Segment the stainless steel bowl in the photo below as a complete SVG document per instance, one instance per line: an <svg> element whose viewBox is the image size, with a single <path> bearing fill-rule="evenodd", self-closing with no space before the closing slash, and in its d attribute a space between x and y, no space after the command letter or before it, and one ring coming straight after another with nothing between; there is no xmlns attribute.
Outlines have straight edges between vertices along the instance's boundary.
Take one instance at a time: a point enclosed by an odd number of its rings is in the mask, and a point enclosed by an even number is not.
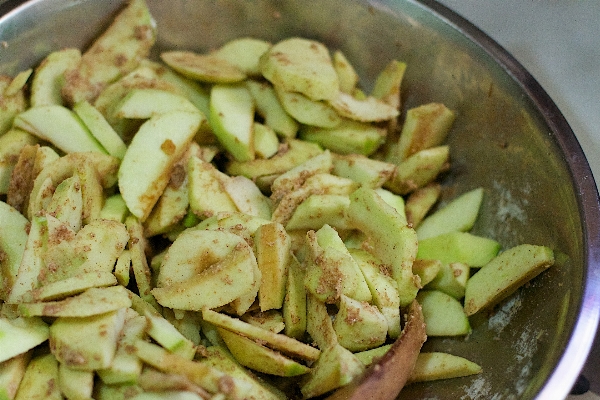
<svg viewBox="0 0 600 400"><path fill-rule="evenodd" d="M473 399L509 399L516 398L563 399L574 383L590 349L598 325L600 310L600 207L596 186L581 148L559 110L537 82L510 55L477 28L433 0L378 0L364 1L338 0L259 0L249 1L227 0L147 0L160 30L157 51L176 48L203 51L245 34L270 40L296 35L319 39L332 48L341 48L356 67L367 90L382 67L392 58L407 61L408 68L403 87L404 109L432 101L443 102L459 115L449 137L453 169L445 180L447 197L477 186L485 186L487 195L475 233L494 237L506 247L522 243L542 244L555 249L558 264L498 306L492 315L472 318L473 332L467 339L437 339L426 342L426 349L441 349L467 357L483 365L483 375L408 386L400 398ZM69 46L85 47L106 25L123 1L65 0L0 1L0 73L12 74L36 64L50 51Z"/></svg>

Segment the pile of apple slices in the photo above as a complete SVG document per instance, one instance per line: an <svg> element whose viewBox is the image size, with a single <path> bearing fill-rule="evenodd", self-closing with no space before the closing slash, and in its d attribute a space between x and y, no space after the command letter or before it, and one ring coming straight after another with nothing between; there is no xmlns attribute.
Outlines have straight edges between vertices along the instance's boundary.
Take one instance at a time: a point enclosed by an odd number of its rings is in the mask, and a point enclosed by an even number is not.
<svg viewBox="0 0 600 400"><path fill-rule="evenodd" d="M5 201L0 202L0 398L136 399L252 399L309 398L333 393L334 398L395 397L405 383L466 376L482 371L476 363L453 354L420 352L428 336L464 337L470 333L469 316L493 306L554 263L552 250L539 245L520 245L502 252L498 241L470 234L486 192L479 187L438 205L442 189L436 178L449 167L449 147L443 144L456 115L442 104L432 103L407 110L402 127L397 127L405 63L392 60L378 77L370 95L358 88L358 75L341 51L332 52L314 39L290 38L274 44L254 38L236 39L209 53L174 51L161 54L162 63L146 59L157 35L144 0L132 0L86 52L70 48L50 53L36 69L0 79L0 193Z"/></svg>

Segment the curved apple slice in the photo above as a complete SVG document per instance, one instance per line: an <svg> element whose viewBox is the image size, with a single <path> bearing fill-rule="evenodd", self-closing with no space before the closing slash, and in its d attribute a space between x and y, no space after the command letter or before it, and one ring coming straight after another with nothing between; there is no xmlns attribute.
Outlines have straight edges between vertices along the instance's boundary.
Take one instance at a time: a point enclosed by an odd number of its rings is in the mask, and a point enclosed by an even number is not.
<svg viewBox="0 0 600 400"><path fill-rule="evenodd" d="M125 154L118 173L120 192L131 213L141 221L145 220L168 183L170 170L174 163L180 158L197 131L203 119L202 114L198 112L172 111L151 118L142 125L134 137Z"/></svg>
<svg viewBox="0 0 600 400"><path fill-rule="evenodd" d="M396 397L408 380L412 373L422 346L426 339L425 325L421 307L417 302L413 301L410 306L407 321L403 332L390 349L379 361L371 365L362 376L356 378L348 385L341 388L326 399L330 400L360 400L370 398L383 400L396 398Z"/></svg>

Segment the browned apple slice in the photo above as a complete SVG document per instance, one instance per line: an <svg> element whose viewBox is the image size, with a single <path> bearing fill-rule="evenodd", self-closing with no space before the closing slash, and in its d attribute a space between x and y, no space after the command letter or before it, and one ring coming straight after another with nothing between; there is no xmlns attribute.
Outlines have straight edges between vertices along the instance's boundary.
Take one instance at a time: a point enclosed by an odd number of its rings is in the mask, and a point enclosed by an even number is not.
<svg viewBox="0 0 600 400"><path fill-rule="evenodd" d="M395 398L408 380L411 374L422 346L426 339L425 326L421 306L414 300L409 308L406 324L402 334L386 354L377 362L371 365L361 376L356 378L348 385L341 388L326 399L330 400L355 400L374 399L383 400Z"/></svg>

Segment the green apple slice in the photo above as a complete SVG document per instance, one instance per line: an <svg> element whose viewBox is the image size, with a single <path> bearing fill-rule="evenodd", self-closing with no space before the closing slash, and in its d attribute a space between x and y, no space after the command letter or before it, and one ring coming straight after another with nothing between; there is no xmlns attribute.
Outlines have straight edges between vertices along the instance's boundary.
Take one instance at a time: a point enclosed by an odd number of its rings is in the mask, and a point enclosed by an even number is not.
<svg viewBox="0 0 600 400"><path fill-rule="evenodd" d="M346 93L352 93L355 89L359 79L359 77L354 68L341 50L336 50L333 54L333 65L338 77L340 84L340 91Z"/></svg>
<svg viewBox="0 0 600 400"><path fill-rule="evenodd" d="M397 284L391 276L385 274L386 269L382 262L374 256L366 251L361 249L350 249L350 253L359 266L363 274L371 292L373 299L373 304L377 306L386 320L387 324L387 333L390 338L395 339L400 335L401 329L400 306L400 297L397 288Z"/></svg>
<svg viewBox="0 0 600 400"><path fill-rule="evenodd" d="M161 53L160 57L164 62L174 70L189 78L203 82L216 83L233 83L242 81L246 78L246 74L237 66L225 59L217 56L216 54L199 54L188 51L169 51Z"/></svg>
<svg viewBox="0 0 600 400"><path fill-rule="evenodd" d="M482 369L479 365L462 357L451 354L439 352L421 352L418 357L414 368L408 382L424 382L442 379L447 379L472 375L481 373Z"/></svg>
<svg viewBox="0 0 600 400"><path fill-rule="evenodd" d="M0 398L6 400L15 399L16 394L32 355L32 351L29 351L9 359L0 363Z"/></svg>
<svg viewBox="0 0 600 400"><path fill-rule="evenodd" d="M183 96L165 90L153 89L133 89L125 96L113 112L116 118L141 119L148 119L155 115L161 114L172 111L199 112L199 109Z"/></svg>
<svg viewBox="0 0 600 400"><path fill-rule="evenodd" d="M245 162L240 162L233 160L226 165L226 172L231 175L242 175L252 179L269 175L279 175L289 170L315 156L323 152L322 148L316 144L293 139L289 139L282 147L278 153L269 159L257 159Z"/></svg>
<svg viewBox="0 0 600 400"><path fill-rule="evenodd" d="M262 82L248 79L245 83L255 102L256 106L256 110L259 115L263 117L265 125L271 127L279 136L290 138L295 136L299 127L299 123L286 112L277 96L274 88L267 82Z"/></svg>
<svg viewBox="0 0 600 400"><path fill-rule="evenodd" d="M47 324L43 322L41 318L26 318L20 317L12 320L5 318L0 318L0 363L20 354L24 353L44 342L49 338L49 329Z"/></svg>
<svg viewBox="0 0 600 400"><path fill-rule="evenodd" d="M524 244L514 247L501 253L478 271L467 281L464 304L465 313L470 316L485 308L491 307L510 295L518 288L554 264L554 253L550 248L543 246Z"/></svg>
<svg viewBox="0 0 600 400"><path fill-rule="evenodd" d="M239 333L251 339L264 341L266 345L285 354L309 361L314 361L319 358L320 350L294 339L281 334L277 334L244 322L239 319L230 317L224 314L205 308L202 312L204 321L228 330Z"/></svg>
<svg viewBox="0 0 600 400"><path fill-rule="evenodd" d="M256 342L238 334L222 328L218 328L219 333L236 360L242 365L253 370L272 375L288 377L302 375L310 372L309 368L262 345Z"/></svg>
<svg viewBox="0 0 600 400"><path fill-rule="evenodd" d="M285 288L291 254L291 241L284 227L280 223L273 222L273 223L262 225L256 230L254 243L257 263L261 273L261 281L258 296L259 303L261 311L265 311L273 309L279 309L282 307L285 295Z"/></svg>
<svg viewBox="0 0 600 400"><path fill-rule="evenodd" d="M62 96L71 105L83 100L93 101L104 87L136 68L141 60L147 57L156 39L156 25L144 0L133 0L116 16L110 26L100 35L83 55L80 62L75 68L65 71L64 77L65 81L62 91Z"/></svg>
<svg viewBox="0 0 600 400"><path fill-rule="evenodd" d="M119 169L119 188L122 196L132 214L143 222L147 217L168 183L169 175L172 166L180 158L197 131L203 118L199 112L171 111L151 118L142 125L134 137L125 154ZM152 163L145 162L152 159Z"/></svg>
<svg viewBox="0 0 600 400"><path fill-rule="evenodd" d="M235 160L243 162L253 160L255 156L254 149L254 137L253 130L254 114L255 108L253 99L247 88L243 84L237 85L216 85L212 87L210 98L210 116L209 121L218 140L233 157Z"/></svg>
<svg viewBox="0 0 600 400"><path fill-rule="evenodd" d="M27 399L38 399L59 400L63 399L59 384L59 375L58 373L59 365L54 355L50 354L46 354L35 357L29 362L15 398L16 400Z"/></svg>
<svg viewBox="0 0 600 400"><path fill-rule="evenodd" d="M3 255L0 261L0 276L1 280L0 289L0 299L5 300L7 297L16 279L28 238L27 228L28 230L29 221L15 209L4 202L0 201L0 218L3 227L0 231L0 251Z"/></svg>
<svg viewBox="0 0 600 400"><path fill-rule="evenodd" d="M114 357L119 336L123 327L125 315L125 307L118 310L103 314L80 318L59 317L50 327L50 346L53 353L60 362L74 369L88 371L108 368L111 364Z"/></svg>
<svg viewBox="0 0 600 400"><path fill-rule="evenodd" d="M337 126L341 123L342 119L335 109L325 102L313 100L302 94L297 92L286 91L278 87L275 87L276 94L284 110L299 123L306 125L323 128L333 128Z"/></svg>
<svg viewBox="0 0 600 400"><path fill-rule="evenodd" d="M377 122L390 120L397 117L400 113L397 109L374 97L368 97L364 99L357 99L348 93L339 92L337 97L328 102L338 114L343 117L362 122Z"/></svg>
<svg viewBox="0 0 600 400"><path fill-rule="evenodd" d="M31 298L27 297L26 301L42 302L58 300L81 293L88 289L96 287L109 287L117 284L117 279L112 272L104 271L94 271L81 273L65 279L45 284L31 292Z"/></svg>
<svg viewBox="0 0 600 400"><path fill-rule="evenodd" d="M26 317L40 316L53 317L87 317L107 313L131 306L131 301L124 287L120 286L114 286L105 288L91 288L80 294L63 300L33 303L23 303L19 304L18 309L20 314Z"/></svg>
<svg viewBox="0 0 600 400"><path fill-rule="evenodd" d="M386 203L374 190L364 187L355 191L350 197L351 201L348 211L348 217L351 223L366 234L372 241L372 252L383 262L391 266L392 270L392 277L397 281L401 307L410 304L415 297L420 286L418 279L412 272L412 264L417 255L418 246L416 232L406 224L405 219L391 206Z"/></svg>
<svg viewBox="0 0 600 400"><path fill-rule="evenodd" d="M384 142L386 133L385 129L373 124L360 122L347 119L343 119L339 124L332 128L323 128L315 126L302 126L299 133L300 138L307 141L317 143L323 147L340 154L359 154L367 156L373 154Z"/></svg>
<svg viewBox="0 0 600 400"><path fill-rule="evenodd" d="M417 259L437 259L445 263L449 263L458 262L466 264L472 267L480 267L486 264L494 258L500 250L501 246L497 241L465 232L454 231L421 240L419 240L419 249L417 255Z"/></svg>
<svg viewBox="0 0 600 400"><path fill-rule="evenodd" d="M379 188L391 177L395 170L395 165L378 160L372 159L359 154L350 154L346 155L337 155L332 159L333 167L332 173L338 176L348 178L365 186L372 188Z"/></svg>
<svg viewBox="0 0 600 400"><path fill-rule="evenodd" d="M404 195L409 193L434 181L437 176L447 165L449 158L449 146L438 146L419 151L402 161L399 165L392 178L386 182L385 187L398 194Z"/></svg>
<svg viewBox="0 0 600 400"><path fill-rule="evenodd" d="M52 105L63 105L63 101L61 93L62 81L63 73L67 70L75 68L81 59L81 50L73 48L67 48L50 53L40 64L35 70L31 86L30 102L33 107Z"/></svg>
<svg viewBox="0 0 600 400"><path fill-rule="evenodd" d="M229 41L211 54L232 64L248 75L256 76L261 74L260 67L260 57L272 46L271 43L259 39L248 37L243 37Z"/></svg>
<svg viewBox="0 0 600 400"><path fill-rule="evenodd" d="M126 150L126 146L122 139L115 131L102 114L92 105L86 101L82 101L74 105L73 110L86 126L89 130L94 138L101 144L108 154L117 158L122 159Z"/></svg>
<svg viewBox="0 0 600 400"><path fill-rule="evenodd" d="M471 229L475 222L484 196L484 188L476 188L455 198L434 213L425 218L416 230L419 240L423 240L432 237L446 233L456 231L467 231Z"/></svg>
<svg viewBox="0 0 600 400"><path fill-rule="evenodd" d="M339 310L333 325L335 331L340 345L353 352L362 351L374 348L384 344L387 337L388 325L386 318L376 307L365 302L361 302L342 295L340 299Z"/></svg>
<svg viewBox="0 0 600 400"><path fill-rule="evenodd" d="M179 355L168 352L167 350L157 345L149 343L141 339L134 342L132 347L139 358L146 363L163 372L177 374L181 374L192 382L212 393L216 393L221 391L220 380L226 376L230 384L226 389L226 393L234 398L243 397L242 393L248 388L248 383L240 380L235 377L228 377L217 368L205 362L200 362L189 360Z"/></svg>
<svg viewBox="0 0 600 400"><path fill-rule="evenodd" d="M441 145L444 141L455 119L455 113L444 105L440 103L431 103L407 110L406 117L397 145L389 155L387 161L399 163L413 154L425 149Z"/></svg>
<svg viewBox="0 0 600 400"><path fill-rule="evenodd" d="M60 391L67 399L72 398L83 398L87 399L92 397L95 375L93 371L84 371L73 369L63 364L59 364L58 372Z"/></svg>
<svg viewBox="0 0 600 400"><path fill-rule="evenodd" d="M192 276L183 281L179 281L160 287L155 288L151 291L158 303L166 307L182 310L199 311L206 307L215 308L227 304L251 290L254 279L254 269L253 265L256 261L251 248L240 238L232 234L223 233L227 235L235 236L239 241L234 247L228 248L228 252L224 257L208 266ZM193 233L205 232L218 242L219 238L218 232L210 231L197 231ZM210 243L214 246L214 242L209 239Z"/></svg>
<svg viewBox="0 0 600 400"><path fill-rule="evenodd" d="M469 321L460 302L453 297L440 291L434 290L420 290L416 299L421 304L426 326L426 330L427 336L458 336L465 335L471 332L471 329Z"/></svg>
<svg viewBox="0 0 600 400"><path fill-rule="evenodd" d="M300 38L289 38L275 44L261 57L261 69L263 76L275 86L287 91L302 93L312 100L326 100L333 99L339 91L339 81L328 50L323 44L316 41Z"/></svg>
<svg viewBox="0 0 600 400"><path fill-rule="evenodd" d="M29 132L42 139L50 142L63 151L67 153L76 152L95 152L106 153L106 151L98 141L96 140L74 112L62 106L56 105L50 106L42 106L30 108L16 116L14 122L14 127L22 129ZM65 132L70 132L66 136Z"/></svg>

